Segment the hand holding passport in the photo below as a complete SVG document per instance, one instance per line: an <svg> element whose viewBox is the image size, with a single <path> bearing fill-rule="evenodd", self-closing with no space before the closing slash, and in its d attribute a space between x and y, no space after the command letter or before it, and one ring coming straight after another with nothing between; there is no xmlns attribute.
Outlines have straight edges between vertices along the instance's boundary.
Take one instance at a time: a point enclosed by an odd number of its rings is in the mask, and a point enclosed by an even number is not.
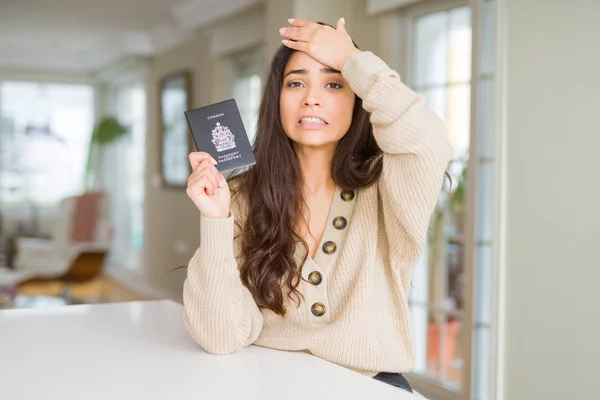
<svg viewBox="0 0 600 400"><path fill-rule="evenodd" d="M225 101L186 111L184 113L188 123L194 143L198 151L209 153L218 163L215 168L221 173L252 165L256 162L237 104L233 98Z"/></svg>

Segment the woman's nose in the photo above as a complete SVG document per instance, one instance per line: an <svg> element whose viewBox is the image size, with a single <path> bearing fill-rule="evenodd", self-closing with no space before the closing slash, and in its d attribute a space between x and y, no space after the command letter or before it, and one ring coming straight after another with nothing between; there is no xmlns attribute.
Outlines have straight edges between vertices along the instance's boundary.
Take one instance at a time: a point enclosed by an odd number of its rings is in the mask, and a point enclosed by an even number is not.
<svg viewBox="0 0 600 400"><path fill-rule="evenodd" d="M303 104L305 106L321 106L322 102L317 94L313 92L309 92L305 98L304 97Z"/></svg>

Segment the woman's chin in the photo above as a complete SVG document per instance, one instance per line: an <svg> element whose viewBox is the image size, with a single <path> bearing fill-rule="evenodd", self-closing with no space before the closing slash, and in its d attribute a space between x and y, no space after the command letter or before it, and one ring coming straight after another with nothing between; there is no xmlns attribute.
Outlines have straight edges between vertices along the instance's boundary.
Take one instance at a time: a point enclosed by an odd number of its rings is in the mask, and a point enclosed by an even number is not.
<svg viewBox="0 0 600 400"><path fill-rule="evenodd" d="M315 131L311 131L310 133L305 132L296 136L292 140L298 145L306 147L316 147L331 146L336 144L342 138L334 137L333 135L322 132Z"/></svg>
<svg viewBox="0 0 600 400"><path fill-rule="evenodd" d="M336 145L337 141L335 140L301 140L296 142L296 145L299 146L306 148L319 148L330 147Z"/></svg>

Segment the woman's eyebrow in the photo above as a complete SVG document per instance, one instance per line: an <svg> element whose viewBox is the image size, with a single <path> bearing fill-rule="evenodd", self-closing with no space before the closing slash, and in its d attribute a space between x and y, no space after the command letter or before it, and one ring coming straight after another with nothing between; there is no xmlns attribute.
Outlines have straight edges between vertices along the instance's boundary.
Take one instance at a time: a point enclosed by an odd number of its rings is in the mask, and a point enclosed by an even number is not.
<svg viewBox="0 0 600 400"><path fill-rule="evenodd" d="M296 70L292 70L285 74L284 78L291 74L296 74L307 75L310 71L306 69L294 69ZM340 71L327 67L323 68L321 68L320 71L321 73L334 74L340 74Z"/></svg>

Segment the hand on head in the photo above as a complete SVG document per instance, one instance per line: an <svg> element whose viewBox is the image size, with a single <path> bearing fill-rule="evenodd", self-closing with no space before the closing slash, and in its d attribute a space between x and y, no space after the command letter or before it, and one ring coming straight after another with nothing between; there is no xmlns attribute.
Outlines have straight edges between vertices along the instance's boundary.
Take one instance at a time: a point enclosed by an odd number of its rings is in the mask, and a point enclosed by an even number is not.
<svg viewBox="0 0 600 400"><path fill-rule="evenodd" d="M344 18L340 18L337 23L335 29L329 26L298 19L289 19L290 27L280 28L280 34L287 39L281 41L284 45L292 49L304 52L321 63L339 71L341 71L347 59L352 53L360 51L354 45L350 36L345 29L345 22Z"/></svg>

